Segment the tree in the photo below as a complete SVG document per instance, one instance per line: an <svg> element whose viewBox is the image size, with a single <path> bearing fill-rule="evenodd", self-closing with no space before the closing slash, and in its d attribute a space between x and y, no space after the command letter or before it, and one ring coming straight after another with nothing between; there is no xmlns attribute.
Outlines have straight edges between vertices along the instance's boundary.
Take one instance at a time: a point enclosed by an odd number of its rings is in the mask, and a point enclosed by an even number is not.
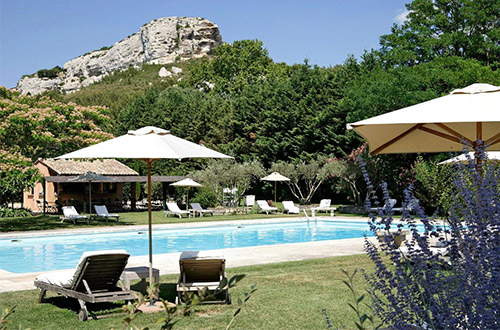
<svg viewBox="0 0 500 330"><path fill-rule="evenodd" d="M337 167L338 165L331 157L319 156L316 159L306 163L307 162L301 160L296 163L286 163L281 161L272 164L271 171L275 171L291 179L290 181L286 181L293 195L298 199L301 204L306 204L310 202L315 193L324 181L339 171Z"/></svg>
<svg viewBox="0 0 500 330"><path fill-rule="evenodd" d="M210 160L206 168L192 173L192 177L196 180L211 188L217 198L218 204L223 205L223 189L228 188L232 189L236 188L237 192L236 200L238 201L252 185L256 180L265 175L265 171L261 163L255 160L250 162L238 163L233 160Z"/></svg>
<svg viewBox="0 0 500 330"><path fill-rule="evenodd" d="M32 162L37 159L54 157L94 143L108 139L113 136L105 130L109 129L110 121L107 109L102 107L83 107L72 103L66 104L55 101L47 97L32 96L25 96L0 86L0 150L0 205L11 202L20 200L23 191L33 185L38 178L36 169L32 167Z"/></svg>
<svg viewBox="0 0 500 330"><path fill-rule="evenodd" d="M191 74L184 86L195 87L206 91L210 91L225 97L238 94L244 87L264 80L273 61L269 56L267 49L264 48L262 41L256 40L243 40L239 41L234 41L232 45L226 43L219 46L214 50L214 55L212 59L203 59L192 63L189 67Z"/></svg>
<svg viewBox="0 0 500 330"><path fill-rule="evenodd" d="M382 53L384 58L391 64L413 65L430 61L438 57L457 56L468 59L475 59L486 65L496 67L500 66L500 2L493 0L415 0L406 5L409 12L405 21L400 25L394 24L390 34L381 36Z"/></svg>
<svg viewBox="0 0 500 330"><path fill-rule="evenodd" d="M0 207L7 206L7 203L12 203L21 200L22 192L26 189L34 186L35 182L39 179L38 170L32 166L32 163L30 159L25 157L18 153L13 153L0 149Z"/></svg>

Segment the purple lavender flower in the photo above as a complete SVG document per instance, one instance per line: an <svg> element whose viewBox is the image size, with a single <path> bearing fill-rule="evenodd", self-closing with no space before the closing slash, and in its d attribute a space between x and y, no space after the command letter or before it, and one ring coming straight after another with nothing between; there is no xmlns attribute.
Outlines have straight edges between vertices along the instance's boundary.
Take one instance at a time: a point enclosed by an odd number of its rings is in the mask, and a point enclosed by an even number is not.
<svg viewBox="0 0 500 330"><path fill-rule="evenodd" d="M405 192L401 224L393 222L391 206L388 202L377 214L371 214L369 224L371 231L385 230L401 234L405 227L411 233L401 248L397 247L392 236L386 235L379 247L366 238L364 248L376 267L374 273L369 274L365 272L378 316L387 324L391 325L396 329L407 329L410 325L428 329L500 329L500 187L498 183L500 172L497 165L485 162L484 149L478 154L483 164L478 168L471 159L467 164L456 165L454 202L445 228L438 219L426 215L421 207L414 206L415 215L410 214L407 205L414 198L411 185ZM374 190L369 188L370 192L365 205L369 211L372 202L378 205ZM384 202L389 199L387 185L381 185ZM436 249L431 246L431 240L435 241L446 248ZM365 175L367 186L371 186L369 177Z"/></svg>

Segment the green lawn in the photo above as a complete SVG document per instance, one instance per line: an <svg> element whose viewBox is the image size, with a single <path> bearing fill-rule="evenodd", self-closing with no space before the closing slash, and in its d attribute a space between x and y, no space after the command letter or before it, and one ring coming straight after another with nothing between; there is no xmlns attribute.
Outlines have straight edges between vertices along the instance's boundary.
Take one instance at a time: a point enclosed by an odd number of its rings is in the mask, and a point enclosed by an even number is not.
<svg viewBox="0 0 500 330"><path fill-rule="evenodd" d="M327 325L323 309L327 313L333 328L354 329L355 314L347 305L351 298L349 291L341 281L345 279L342 269L352 270L356 267L370 270L374 268L366 255L359 255L302 261L280 263L258 266L239 267L228 270L228 277L237 274L244 274L248 276L231 291L234 305L209 305L197 307L194 315L184 318L176 328L181 329L224 329L236 307L234 303L253 283L257 284L257 290L232 325L234 329L326 329ZM52 293L48 294L47 303L37 304L38 290L26 291L0 294L0 307L4 308L17 305L16 310L9 318L9 328L54 329L123 329L122 316L114 314L120 311L120 304L95 305L90 309L101 315L112 315L102 319L79 322L77 316L78 304L74 300L56 296ZM161 276L161 297L173 302L175 295L175 285L178 275ZM161 314L141 314L137 317L135 325L143 327L149 325L156 329L154 324ZM359 272L356 279L356 288L360 294L367 285Z"/></svg>
<svg viewBox="0 0 500 330"><path fill-rule="evenodd" d="M26 231L39 230L49 230L71 228L78 228L126 225L146 225L148 222L148 216L147 212L128 212L126 213L120 213L120 221L118 222L111 220L107 222L103 220L92 220L89 225L84 221L80 221L75 225L70 221L60 222L59 216L55 215L41 215L28 217L8 218L0 218L0 232ZM254 214L210 216L191 218L180 218L172 216L165 217L163 211L153 211L153 224L179 223L209 221L219 221L253 219L261 219L281 217L296 217L296 215L279 214L277 215Z"/></svg>

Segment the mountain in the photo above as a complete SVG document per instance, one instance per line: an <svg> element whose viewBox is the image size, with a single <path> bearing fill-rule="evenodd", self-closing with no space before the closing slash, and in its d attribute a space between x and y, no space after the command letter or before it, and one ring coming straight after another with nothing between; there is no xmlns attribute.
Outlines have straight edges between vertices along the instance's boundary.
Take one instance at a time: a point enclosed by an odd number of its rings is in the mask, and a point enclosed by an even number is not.
<svg viewBox="0 0 500 330"><path fill-rule="evenodd" d="M204 57L210 55L215 47L222 43L222 38L218 26L212 22L200 17L167 17L154 20L142 26L139 31L119 41L109 48L105 47L80 56L65 63L62 68L58 66L52 69L43 69L31 75L23 76L17 84L16 89L23 94L29 93L33 95L52 90L60 91L66 93L72 93L101 80L108 75L114 72L126 70L132 67L137 68L145 64L167 64L191 59Z"/></svg>

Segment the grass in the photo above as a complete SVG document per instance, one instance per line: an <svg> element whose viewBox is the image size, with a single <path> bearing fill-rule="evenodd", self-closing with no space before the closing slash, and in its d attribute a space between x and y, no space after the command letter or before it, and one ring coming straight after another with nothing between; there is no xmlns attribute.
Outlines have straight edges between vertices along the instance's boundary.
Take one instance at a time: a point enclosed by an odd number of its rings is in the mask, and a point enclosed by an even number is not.
<svg viewBox="0 0 500 330"><path fill-rule="evenodd" d="M4 218L0 218L0 232L28 231L41 230L47 230L96 227L134 225L147 225L148 221L148 217L147 212L128 212L126 213L120 213L120 221L110 220L107 222L103 220L91 220L89 225L82 220L75 225L70 221L61 222L58 215L40 215L28 217ZM294 215L281 214L277 215L254 214L210 216L191 218L165 217L163 211L153 211L152 216L153 224L181 223L207 221L223 221L234 220L257 219L263 219L281 217L297 217Z"/></svg>
<svg viewBox="0 0 500 330"><path fill-rule="evenodd" d="M237 305L234 302L246 292L253 283L257 284L257 291L251 298L233 324L233 329L320 329L328 327L323 310L327 313L333 328L354 329L355 313L348 307L348 302L352 302L348 289L342 282L345 278L342 269L352 272L355 267L364 268L370 271L374 268L366 255L357 255L320 259L233 268L228 270L228 277L237 274L248 275L231 292L233 298L233 305L209 305L197 307L194 314L181 320L175 328L182 329L224 329ZM16 305L16 311L9 318L9 326L13 328L52 329L122 329L124 315L116 315L120 310L120 304L91 305L93 312L110 317L80 323L77 318L78 302L49 293L47 303L37 304L38 290L0 293L0 305L2 309ZM177 275L161 276L161 297L173 301L175 297L175 286ZM162 313L139 314L134 324L141 327L148 326L156 330L154 324ZM355 287L359 296L367 285L361 274L355 278Z"/></svg>

